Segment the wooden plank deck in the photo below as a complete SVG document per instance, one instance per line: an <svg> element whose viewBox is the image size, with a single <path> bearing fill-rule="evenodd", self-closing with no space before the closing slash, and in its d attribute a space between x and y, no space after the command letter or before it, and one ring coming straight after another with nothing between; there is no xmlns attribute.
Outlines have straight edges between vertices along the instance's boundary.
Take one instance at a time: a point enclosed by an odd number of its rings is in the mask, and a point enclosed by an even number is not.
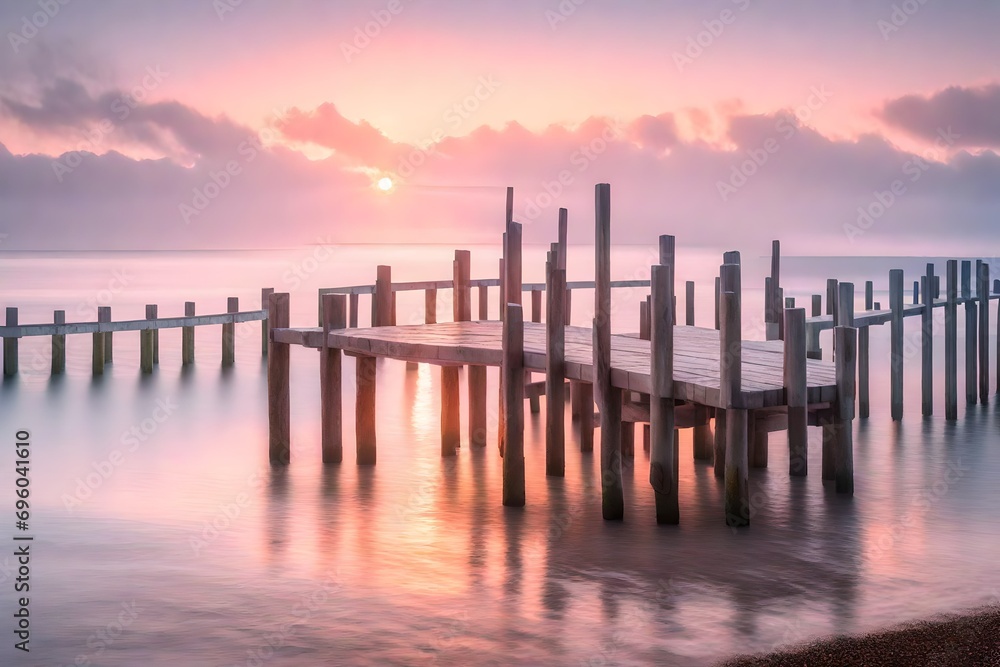
<svg viewBox="0 0 1000 667"><path fill-rule="evenodd" d="M499 366L502 360L501 323L496 321L473 321L387 327L344 329L329 332L328 345L349 353L442 365L467 364ZM721 408L719 389L720 333L714 329L676 325L675 329L674 398ZM744 341L740 407L752 409L784 405L782 341ZM650 343L634 335L612 335L612 382L615 387L643 393L650 393ZM566 327L565 350L567 379L593 382L591 328ZM808 387L807 398L810 405L834 401L836 393L835 366L829 362L809 360L807 366ZM545 325L526 322L524 326L525 369L545 372ZM284 328L273 330L276 342L315 348L322 348L322 328Z"/></svg>

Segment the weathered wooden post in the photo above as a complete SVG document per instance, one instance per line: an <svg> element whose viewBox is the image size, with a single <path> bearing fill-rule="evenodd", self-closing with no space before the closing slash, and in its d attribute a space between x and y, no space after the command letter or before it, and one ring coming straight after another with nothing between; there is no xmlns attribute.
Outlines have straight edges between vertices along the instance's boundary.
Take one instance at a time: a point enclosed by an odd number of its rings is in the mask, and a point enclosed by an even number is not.
<svg viewBox="0 0 1000 667"><path fill-rule="evenodd" d="M4 362L4 375L9 377L17 375L18 371L18 337L5 337L3 340ZM18 326L18 307L6 307L6 326L10 327L14 327Z"/></svg>
<svg viewBox="0 0 1000 667"><path fill-rule="evenodd" d="M1000 298L997 301L997 313L996 317L997 321L997 338L996 361L997 393L1000 393ZM1000 280L994 279L993 288L993 294L1000 294Z"/></svg>
<svg viewBox="0 0 1000 667"><path fill-rule="evenodd" d="M190 365L195 362L195 326L184 326L182 329L182 366ZM195 302L185 302L185 317L194 317L196 312L196 307ZM274 293L273 289L268 295L265 306L269 311L270 305L270 295ZM270 347L269 335L270 327L270 314L268 320L268 335L267 346Z"/></svg>
<svg viewBox="0 0 1000 667"><path fill-rule="evenodd" d="M154 353L154 336L155 330L151 328L145 328L140 331L140 364L141 372L145 374L152 373L155 364ZM156 314L157 310L156 305L147 304L145 307L145 319L151 323L156 319Z"/></svg>
<svg viewBox="0 0 1000 667"><path fill-rule="evenodd" d="M261 321L262 341L262 356L266 357L269 345L269 333L270 323L269 318L266 318ZM262 288L261 293L261 309L267 312L270 294L274 294L274 288Z"/></svg>
<svg viewBox="0 0 1000 667"><path fill-rule="evenodd" d="M453 265L453 322L463 322L472 321L471 273L471 252L467 250L456 250Z"/></svg>
<svg viewBox="0 0 1000 667"><path fill-rule="evenodd" d="M837 312L837 300L838 280L834 278L829 278L827 281L827 299L826 314L832 315L835 319Z"/></svg>
<svg viewBox="0 0 1000 667"><path fill-rule="evenodd" d="M775 338L779 339L783 339L783 295L780 283L780 240L772 240L771 269L771 288L772 292L771 300L772 310L770 320L774 325L776 332Z"/></svg>
<svg viewBox="0 0 1000 667"><path fill-rule="evenodd" d="M794 476L806 476L808 472L808 432L807 391L806 321L805 308L789 308L784 311L784 352L783 377L786 394L788 429L787 433L789 452L789 475Z"/></svg>
<svg viewBox="0 0 1000 667"><path fill-rule="evenodd" d="M678 484L678 472L679 458L674 435L675 427L675 413L673 393L673 266L661 265L651 266L651 343L650 448L650 483L654 491L656 518L657 524L679 524Z"/></svg>
<svg viewBox="0 0 1000 667"><path fill-rule="evenodd" d="M550 258L546 265L546 295L547 305L545 321L546 335L546 475L563 477L565 475L565 333L563 303L566 292L566 272L561 266L561 247L557 252L548 254Z"/></svg>
<svg viewBox="0 0 1000 667"><path fill-rule="evenodd" d="M274 293L269 296L268 308L270 321L269 344L267 365L268 369L269 460L273 464L288 464L290 460L290 345L274 341L275 329L290 327L290 295L286 293Z"/></svg>
<svg viewBox="0 0 1000 667"><path fill-rule="evenodd" d="M153 365L158 365L159 361L159 329L155 327L152 331L152 361ZM150 306L147 306L146 319L153 320L158 319L158 306L154 304Z"/></svg>
<svg viewBox="0 0 1000 667"><path fill-rule="evenodd" d="M807 327L806 349L807 358L812 359L822 359L822 351L820 345L820 331L817 326ZM822 315L822 295L811 295L811 317L818 317Z"/></svg>
<svg viewBox="0 0 1000 667"><path fill-rule="evenodd" d="M869 379L870 361L869 347L870 341L870 332L869 325L865 324L859 328L858 335L858 389L859 417L868 418L870 414L870 383ZM874 309L873 293L873 281L865 281L865 298L864 307L866 313Z"/></svg>
<svg viewBox="0 0 1000 667"><path fill-rule="evenodd" d="M228 367L234 365L235 359L235 322L227 322L222 325L222 367ZM235 313L239 312L239 303L237 297L229 297L227 300L227 313Z"/></svg>
<svg viewBox="0 0 1000 667"><path fill-rule="evenodd" d="M611 295L610 283L611 263L611 201L610 184L603 183L596 186L595 283L595 315L593 321L593 354L594 384L601 423L602 514L605 520L621 520L624 515L624 505L621 463L621 439L622 395L621 390L613 386L611 375Z"/></svg>
<svg viewBox="0 0 1000 667"><path fill-rule="evenodd" d="M441 457L455 456L461 443L460 408L460 365L441 365Z"/></svg>
<svg viewBox="0 0 1000 667"><path fill-rule="evenodd" d="M522 224L509 221L504 236L504 274L501 281L505 285L503 294L505 299L501 304L501 310L505 311L508 304L522 305L523 274L522 269ZM503 403L509 393L503 385L505 375L501 374L500 390L501 400L500 419L498 425L499 445L502 454L505 448L506 428L505 417L507 410ZM508 206L512 205L512 189L508 189ZM523 331L523 310L521 326ZM512 215L510 207L507 214ZM523 386L520 392L523 398Z"/></svg>
<svg viewBox="0 0 1000 667"><path fill-rule="evenodd" d="M720 363L720 401L726 410L725 493L725 514L727 526L749 526L750 517L748 475L748 416L741 397L742 372L741 306L739 268L738 264L726 264L721 268L722 288L721 300Z"/></svg>
<svg viewBox="0 0 1000 667"><path fill-rule="evenodd" d="M370 356L357 356L355 360L356 364L356 401L355 405L356 455L356 464L361 465L373 465L377 462L376 416L377 358Z"/></svg>
<svg viewBox="0 0 1000 667"><path fill-rule="evenodd" d="M502 499L503 506L516 507L524 507L525 500L524 428L524 365L523 342L523 318L521 305L511 302L506 305L502 337L503 356L501 372L503 377L504 398L503 405L505 412L506 435L503 454L502 471L503 476Z"/></svg>
<svg viewBox="0 0 1000 667"><path fill-rule="evenodd" d="M921 314L921 368L922 416L929 416L933 415L933 316L934 294L934 263L926 263L926 275L922 277L922 298L923 310Z"/></svg>
<svg viewBox="0 0 1000 667"><path fill-rule="evenodd" d="M65 334L53 334L51 341L51 375L59 375L65 373ZM65 324L65 310L54 310L53 321L55 325L61 325Z"/></svg>
<svg viewBox="0 0 1000 667"><path fill-rule="evenodd" d="M748 459L749 468L768 468L768 452L769 434L766 427L766 420L762 418L758 419L757 411L747 410L747 419Z"/></svg>
<svg viewBox="0 0 1000 667"><path fill-rule="evenodd" d="M377 268L377 275L373 300L373 326L391 326L392 321L393 299L391 272L391 266L379 265Z"/></svg>
<svg viewBox="0 0 1000 667"><path fill-rule="evenodd" d="M763 292L764 298L764 314L765 340L774 340L776 337L776 328L771 320L773 313L773 306L772 302L773 296L773 291L771 285L771 276L765 276L764 281L764 288Z"/></svg>
<svg viewBox="0 0 1000 667"><path fill-rule="evenodd" d="M838 353L836 361L837 398L834 408L834 419L836 437L835 460L835 487L837 493L854 494L853 465L853 431L852 422L854 415L856 356L856 328L848 326L837 326L834 332Z"/></svg>
<svg viewBox="0 0 1000 667"><path fill-rule="evenodd" d="M904 275L902 269L892 269L889 276L890 306L891 313L890 330L891 343L890 347L891 403L891 417L894 422L902 419L903 409L903 371L904 367L903 340L903 279Z"/></svg>
<svg viewBox="0 0 1000 667"><path fill-rule="evenodd" d="M105 362L105 348L104 333L99 331L93 334L92 360L92 371L93 375L103 375ZM110 322L110 307L98 306L98 323Z"/></svg>
<svg viewBox="0 0 1000 667"><path fill-rule="evenodd" d="M947 420L957 420L957 326L958 264L957 260L947 260L946 269L945 339L945 412Z"/></svg>
<svg viewBox="0 0 1000 667"><path fill-rule="evenodd" d="M965 364L966 396L968 405L975 405L977 401L977 311L977 305L972 296L971 267L971 261L963 260L961 264L961 288L965 311Z"/></svg>
<svg viewBox="0 0 1000 667"><path fill-rule="evenodd" d="M113 334L110 330L104 333L105 350L104 352L105 360L105 364L113 363ZM105 306L106 310L105 321L109 323L112 322L112 312L110 306Z"/></svg>
<svg viewBox="0 0 1000 667"><path fill-rule="evenodd" d="M714 327L716 330L720 330L720 278L716 275L714 283Z"/></svg>
<svg viewBox="0 0 1000 667"><path fill-rule="evenodd" d="M685 286L685 322L686 326L695 326L695 285L694 281L686 281Z"/></svg>
<svg viewBox="0 0 1000 667"><path fill-rule="evenodd" d="M913 281L912 302L913 305L916 305L920 303L920 281L918 280Z"/></svg>
<svg viewBox="0 0 1000 667"><path fill-rule="evenodd" d="M978 317L979 330L978 334L979 352L979 394L980 402L984 405L988 404L989 388L989 375L990 371L989 354L989 263L982 262L977 266L979 308Z"/></svg>
<svg viewBox="0 0 1000 667"><path fill-rule="evenodd" d="M356 293L351 293L349 296L349 319L348 326L351 328L358 328L359 302L360 295Z"/></svg>
<svg viewBox="0 0 1000 667"><path fill-rule="evenodd" d="M488 285L478 285L478 319L481 321L485 321L489 319L489 312L488 289Z"/></svg>
<svg viewBox="0 0 1000 667"><path fill-rule="evenodd" d="M321 404L321 434L322 462L326 464L341 463L343 458L342 395L342 354L339 348L329 346L330 332L347 328L347 305L345 295L329 294L323 296L323 339L320 362Z"/></svg>
<svg viewBox="0 0 1000 667"><path fill-rule="evenodd" d="M854 284L848 282L838 283L837 310L837 319L840 326L854 327L854 305L855 299Z"/></svg>
<svg viewBox="0 0 1000 667"><path fill-rule="evenodd" d="M714 471L715 478L725 479L727 442L728 433L726 416L728 411L723 407L717 407L715 411ZM726 285L723 273L720 266L719 291L719 311L718 316L720 320L720 351L723 340L721 330L721 304L723 291L740 291L740 274L738 270L729 274L730 279L735 281L735 285ZM741 260L739 251L731 251L723 253L723 265L731 264L740 265ZM662 260L662 249L661 251L661 264Z"/></svg>
<svg viewBox="0 0 1000 667"><path fill-rule="evenodd" d="M437 288L427 288L424 293L425 299L425 312L424 316L425 324L437 324Z"/></svg>

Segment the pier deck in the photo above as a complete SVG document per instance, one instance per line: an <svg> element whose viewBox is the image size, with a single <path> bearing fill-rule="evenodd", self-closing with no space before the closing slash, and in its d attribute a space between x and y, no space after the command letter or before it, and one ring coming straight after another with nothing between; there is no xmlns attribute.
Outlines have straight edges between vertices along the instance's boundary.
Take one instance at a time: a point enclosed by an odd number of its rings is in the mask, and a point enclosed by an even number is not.
<svg viewBox="0 0 1000 667"><path fill-rule="evenodd" d="M442 365L465 365L500 366L503 358L501 321L470 321L336 330L328 333L327 345L347 353ZM720 399L720 336L717 330L691 326L677 326L674 330L674 398L702 405L725 408ZM786 405L783 375L783 341L743 341L741 394L735 407L755 409ZM650 342L635 335L620 334L611 336L611 382L615 388L647 394L651 393L650 366ZM565 347L566 379L594 382L593 366L592 329L567 325L565 329ZM832 402L836 396L835 365L831 362L807 360L807 401L811 404ZM527 370L544 372L546 361L545 324L524 323L524 363ZM318 328L274 329L275 342L315 348L323 348L323 330Z"/></svg>

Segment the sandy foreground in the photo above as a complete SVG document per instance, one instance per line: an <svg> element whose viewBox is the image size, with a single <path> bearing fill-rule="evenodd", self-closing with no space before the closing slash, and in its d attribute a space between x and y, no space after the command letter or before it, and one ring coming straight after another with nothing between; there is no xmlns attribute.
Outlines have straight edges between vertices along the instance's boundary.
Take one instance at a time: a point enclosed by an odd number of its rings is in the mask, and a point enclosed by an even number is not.
<svg viewBox="0 0 1000 667"><path fill-rule="evenodd" d="M840 637L811 643L773 653L754 656L738 656L720 664L726 667L771 667L855 666L905 665L922 666L985 666L1000 665L1000 606L993 606L960 615L951 615L903 625L860 636Z"/></svg>

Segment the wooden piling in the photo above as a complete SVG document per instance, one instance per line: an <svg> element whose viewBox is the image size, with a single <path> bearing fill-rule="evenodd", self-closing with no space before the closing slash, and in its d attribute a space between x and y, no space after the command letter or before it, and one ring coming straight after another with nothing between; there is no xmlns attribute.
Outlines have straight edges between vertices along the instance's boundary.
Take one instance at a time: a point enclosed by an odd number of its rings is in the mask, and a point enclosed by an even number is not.
<svg viewBox="0 0 1000 667"><path fill-rule="evenodd" d="M458 322L472 321L471 295L471 252L467 250L456 250L453 265L453 321Z"/></svg>
<svg viewBox="0 0 1000 667"><path fill-rule="evenodd" d="M694 281L686 281L685 286L685 307L686 311L685 316L685 324L688 326L695 326L695 285Z"/></svg>
<svg viewBox="0 0 1000 667"><path fill-rule="evenodd" d="M972 295L971 283L971 262L964 259L961 264L961 286L962 296L965 300L964 306L965 312L965 366L966 396L968 405L975 405L978 399L977 390L977 305Z"/></svg>
<svg viewBox="0 0 1000 667"><path fill-rule="evenodd" d="M441 457L455 456L461 443L460 408L460 366L450 365L443 365L441 369Z"/></svg>
<svg viewBox="0 0 1000 667"><path fill-rule="evenodd" d="M235 362L235 323L231 322L222 324L222 366L225 367L233 366ZM239 312L239 302L237 297L229 297L227 300L227 313L235 313Z"/></svg>
<svg viewBox="0 0 1000 667"><path fill-rule="evenodd" d="M720 278L716 275L714 282L714 327L716 330L720 330L720 305L719 301L720 297Z"/></svg>
<svg viewBox="0 0 1000 667"><path fill-rule="evenodd" d="M579 381L575 386L579 412L580 442L580 452L592 452L594 447L594 384Z"/></svg>
<svg viewBox="0 0 1000 667"><path fill-rule="evenodd" d="M437 288L427 288L424 293L425 309L424 318L426 324L437 324Z"/></svg>
<svg viewBox="0 0 1000 667"><path fill-rule="evenodd" d="M783 339L784 332L783 331L784 322L783 311L783 296L780 284L780 240L772 240L771 270L772 310L770 321L776 325L777 332L776 339Z"/></svg>
<svg viewBox="0 0 1000 667"><path fill-rule="evenodd" d="M195 326L186 326L182 328L182 366L194 364L195 360ZM270 333L271 324L270 311L271 295L275 293L272 290L267 296L266 306L269 312L268 319L268 332L267 347L270 348ZM196 306L195 302L185 302L185 317L194 317L196 313Z"/></svg>
<svg viewBox="0 0 1000 667"><path fill-rule="evenodd" d="M4 369L4 375L8 377L17 375L18 371L18 343L19 339L15 337L4 337L3 344L4 357L3 361ZM10 327L18 325L18 307L6 307L6 326Z"/></svg>
<svg viewBox="0 0 1000 667"><path fill-rule="evenodd" d="M853 432L852 421L854 417L856 358L857 349L856 328L848 326L838 326L834 332L838 351L836 363L837 399L834 408L834 417L836 438L835 457L835 487L837 493L853 495L854 490L853 467Z"/></svg>
<svg viewBox="0 0 1000 667"><path fill-rule="evenodd" d="M621 520L624 515L624 505L621 463L621 415L622 401L621 390L613 386L611 376L611 291L610 287L611 261L611 207L610 184L603 183L596 186L595 193L596 222L595 239L595 315L593 321L593 360L595 393L601 418L602 513L605 520Z"/></svg>
<svg viewBox="0 0 1000 667"><path fill-rule="evenodd" d="M870 355L869 351L870 337L870 330L868 325L859 327L858 336L858 392L859 414L860 418L868 418L870 414L870 380L869 376L870 366ZM873 281L865 281L865 303L864 308L866 312L874 309L873 293Z"/></svg>
<svg viewBox="0 0 1000 667"><path fill-rule="evenodd" d="M827 299L826 314L832 315L836 323L837 307L838 280L834 278L829 278L827 281Z"/></svg>
<svg viewBox="0 0 1000 667"><path fill-rule="evenodd" d="M503 405L505 413L506 435L503 455L502 470L503 483L502 492L502 502L505 507L523 507L525 502L524 433L524 365L523 342L523 318L521 305L511 302L506 305L506 313L503 326L503 355L501 372L503 377L504 396Z"/></svg>
<svg viewBox="0 0 1000 667"><path fill-rule="evenodd" d="M266 318L261 321L262 341L262 355L266 358L269 346L269 336L270 322L269 318ZM274 294L274 288L262 288L261 293L261 309L267 312L270 294Z"/></svg>
<svg viewBox="0 0 1000 667"><path fill-rule="evenodd" d="M369 356L356 356L356 403L355 407L356 415L355 419L356 441L356 461L358 465L373 465L377 462L376 417L377 358Z"/></svg>
<svg viewBox="0 0 1000 667"><path fill-rule="evenodd" d="M269 428L269 459L272 464L288 464L290 460L290 352L289 345L275 342L273 330L277 328L286 328L290 326L290 297L288 293L275 293L270 295L268 308L271 325L268 355L268 406Z"/></svg>
<svg viewBox="0 0 1000 667"><path fill-rule="evenodd" d="M650 446L650 483L654 491L656 518L657 524L679 524L678 479L678 455L675 437L675 411L673 395L673 278L673 267L660 264L651 268L651 308L650 321L651 347Z"/></svg>
<svg viewBox="0 0 1000 667"><path fill-rule="evenodd" d="M912 304L916 305L920 303L920 297L921 295L920 290L920 286L921 282L918 280L913 281L912 300Z"/></svg>
<svg viewBox="0 0 1000 667"><path fill-rule="evenodd" d="M158 365L159 361L159 329L153 329L151 342L152 352L152 361L153 365ZM158 319L158 306L154 304L150 306L147 306L146 319L153 320Z"/></svg>
<svg viewBox="0 0 1000 667"><path fill-rule="evenodd" d="M560 265L560 252L556 254L546 265L546 402L546 475L564 477L565 471L565 335L563 303L566 292L566 272Z"/></svg>
<svg viewBox="0 0 1000 667"><path fill-rule="evenodd" d="M748 463L750 468L767 468L768 458L768 433L765 418L758 419L757 411L747 410L747 417Z"/></svg>
<svg viewBox="0 0 1000 667"><path fill-rule="evenodd" d="M958 264L957 260L952 259L947 261L946 268L945 340L945 415L947 420L957 420L957 326Z"/></svg>
<svg viewBox="0 0 1000 667"><path fill-rule="evenodd" d="M478 319L481 321L485 321L489 319L488 285L480 285L478 288Z"/></svg>
<svg viewBox="0 0 1000 667"><path fill-rule="evenodd" d="M822 446L821 458L822 470L822 481L834 481L836 478L836 451L838 439L837 434L837 420L831 415L821 418Z"/></svg>
<svg viewBox="0 0 1000 667"><path fill-rule="evenodd" d="M808 419L807 386L806 317L804 308L791 308L784 311L784 346L783 379L786 395L788 428L787 433L789 452L789 475L794 476L806 476L808 472Z"/></svg>
<svg viewBox="0 0 1000 667"><path fill-rule="evenodd" d="M728 251L723 254L723 265L720 269L719 288L720 346L720 359L725 356L723 348L725 344L722 332L722 294L726 291L736 292L740 290L740 277L738 268L741 261L739 251ZM715 412L714 475L721 479L725 479L727 442L727 429L726 408L717 408ZM736 265L737 270L726 270L725 265Z"/></svg>
<svg viewBox="0 0 1000 667"><path fill-rule="evenodd" d="M103 332L95 332L93 335L92 360L92 374L96 376L104 374L105 358L105 341ZM110 322L111 313L109 307L98 306L98 323Z"/></svg>
<svg viewBox="0 0 1000 667"><path fill-rule="evenodd" d="M348 326L351 328L358 328L359 304L360 294L353 293L349 295L349 313Z"/></svg>
<svg viewBox="0 0 1000 667"><path fill-rule="evenodd" d="M154 329L148 328L140 331L140 368L142 373L147 374L152 373L155 364L154 347ZM157 306L149 304L145 306L145 320L156 320Z"/></svg>
<svg viewBox="0 0 1000 667"><path fill-rule="evenodd" d="M66 357L65 352L65 334L53 334L51 341L51 375L59 375L65 373L65 361ZM57 325L65 324L65 310L54 310L53 323Z"/></svg>
<svg viewBox="0 0 1000 667"><path fill-rule="evenodd" d="M978 308L979 380L979 393L980 403L984 405L988 404L990 371L989 356L989 271L989 263L983 262L977 266L978 288L977 292L979 301Z"/></svg>
<svg viewBox="0 0 1000 667"><path fill-rule="evenodd" d="M347 328L347 304L345 295L328 294L323 296L323 346L320 351L321 415L321 438L322 460L324 464L342 463L343 456L342 375L342 354L339 348L329 346L329 335L331 331L341 330Z"/></svg>
<svg viewBox="0 0 1000 667"><path fill-rule="evenodd" d="M725 514L727 526L749 526L748 450L747 411L743 406L741 397L742 369L741 308L739 266L733 263L722 266L721 324L720 347L720 401L726 408L725 499Z"/></svg>
<svg viewBox="0 0 1000 667"><path fill-rule="evenodd" d="M890 351L891 417L894 422L902 419L903 409L903 371L904 367L903 338L903 279L904 275L902 269L892 269L889 276L890 306L891 313L890 328Z"/></svg>
<svg viewBox="0 0 1000 667"><path fill-rule="evenodd" d="M822 351L820 345L820 330L816 327L807 328L806 349L807 359L822 359ZM811 295L811 317L819 317L822 313L822 295Z"/></svg>
<svg viewBox="0 0 1000 667"><path fill-rule="evenodd" d="M104 333L105 351L104 349L105 365L113 363L113 333L110 331ZM111 306L101 307L106 309L106 322L113 322Z"/></svg>
<svg viewBox="0 0 1000 667"><path fill-rule="evenodd" d="M934 293L934 263L926 263L926 273L921 279L922 304L923 308L921 315L921 402L923 416L932 416L933 412L933 315Z"/></svg>
<svg viewBox="0 0 1000 667"><path fill-rule="evenodd" d="M377 275L373 300L373 326L390 326L392 319L392 310L393 298L391 274L391 266L379 265L377 268Z"/></svg>

